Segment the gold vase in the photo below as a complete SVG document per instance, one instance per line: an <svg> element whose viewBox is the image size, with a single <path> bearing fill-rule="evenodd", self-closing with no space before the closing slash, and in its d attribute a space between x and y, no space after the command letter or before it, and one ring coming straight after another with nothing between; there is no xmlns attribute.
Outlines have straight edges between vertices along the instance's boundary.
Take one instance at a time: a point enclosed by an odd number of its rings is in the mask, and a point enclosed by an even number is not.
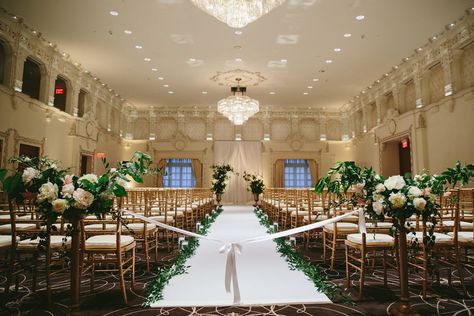
<svg viewBox="0 0 474 316"><path fill-rule="evenodd" d="M253 193L253 195L255 203L253 205L254 207L258 206L259 197L259 193Z"/></svg>

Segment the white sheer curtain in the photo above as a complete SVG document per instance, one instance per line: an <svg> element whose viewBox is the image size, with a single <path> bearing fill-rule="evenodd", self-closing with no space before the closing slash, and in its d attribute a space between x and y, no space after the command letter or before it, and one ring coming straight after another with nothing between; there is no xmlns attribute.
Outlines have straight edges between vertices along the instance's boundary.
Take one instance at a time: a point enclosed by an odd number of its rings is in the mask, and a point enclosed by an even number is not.
<svg viewBox="0 0 474 316"><path fill-rule="evenodd" d="M261 154L261 142L243 141L214 141L214 162L217 164L229 163L240 176L232 175L222 199L224 203L241 204L253 201L251 193L246 190L247 186L242 176L244 171L253 174L258 174L262 175Z"/></svg>

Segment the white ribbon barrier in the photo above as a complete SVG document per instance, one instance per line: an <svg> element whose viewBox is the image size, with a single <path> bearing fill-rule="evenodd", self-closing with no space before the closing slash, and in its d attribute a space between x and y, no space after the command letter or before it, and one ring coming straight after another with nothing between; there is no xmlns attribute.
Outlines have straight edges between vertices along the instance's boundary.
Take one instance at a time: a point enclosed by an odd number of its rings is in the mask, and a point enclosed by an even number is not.
<svg viewBox="0 0 474 316"><path fill-rule="evenodd" d="M199 238L225 244L219 249L219 253L227 253L225 277L225 288L227 293L231 293L231 283L232 285L234 300L233 298L234 304L239 304L241 299L237 273L236 254L242 254L243 244L248 244L262 242L301 233L335 223L347 217L358 214L359 218L359 228L361 233L366 233L366 227L363 207L345 214L328 219L311 224L276 233L242 240L235 242L225 242L202 235L191 232L171 226L124 209L124 213L125 213L155 225L187 236Z"/></svg>

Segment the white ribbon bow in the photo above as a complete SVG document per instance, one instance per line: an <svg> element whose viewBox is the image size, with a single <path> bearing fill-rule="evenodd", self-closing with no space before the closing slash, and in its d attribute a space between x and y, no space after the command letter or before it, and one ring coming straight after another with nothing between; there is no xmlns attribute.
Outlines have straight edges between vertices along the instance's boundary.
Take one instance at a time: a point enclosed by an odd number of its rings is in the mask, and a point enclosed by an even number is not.
<svg viewBox="0 0 474 316"><path fill-rule="evenodd" d="M227 293L231 293L230 287L232 282L233 288L234 299L233 302L235 304L239 304L241 299L239 286L238 281L236 261L236 253L241 255L242 247L239 243L227 243L219 249L219 253L226 253L227 255L226 265L225 280L225 288Z"/></svg>

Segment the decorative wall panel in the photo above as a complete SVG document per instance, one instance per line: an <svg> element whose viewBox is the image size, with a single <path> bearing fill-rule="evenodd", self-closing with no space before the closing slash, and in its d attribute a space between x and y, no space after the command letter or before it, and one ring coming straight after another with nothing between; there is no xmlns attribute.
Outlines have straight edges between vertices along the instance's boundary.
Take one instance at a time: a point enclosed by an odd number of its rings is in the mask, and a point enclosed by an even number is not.
<svg viewBox="0 0 474 316"><path fill-rule="evenodd" d="M271 130L271 139L274 140L286 140L290 135L291 130L290 121L287 119L276 119L272 121Z"/></svg>

